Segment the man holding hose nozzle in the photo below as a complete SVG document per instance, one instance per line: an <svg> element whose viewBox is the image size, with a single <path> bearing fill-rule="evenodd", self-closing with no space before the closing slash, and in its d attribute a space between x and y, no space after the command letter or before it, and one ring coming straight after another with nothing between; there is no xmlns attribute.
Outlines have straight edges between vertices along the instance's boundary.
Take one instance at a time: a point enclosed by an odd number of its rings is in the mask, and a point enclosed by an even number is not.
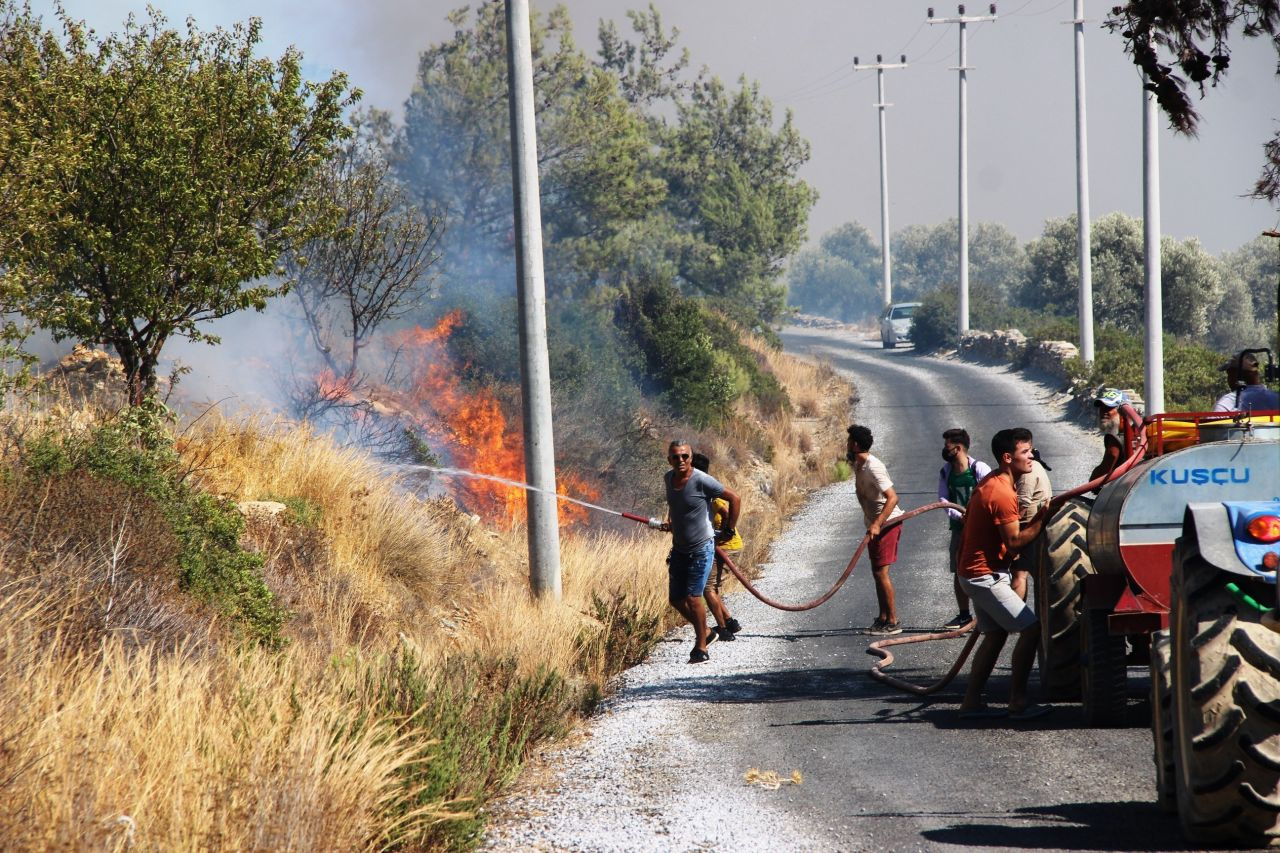
<svg viewBox="0 0 1280 853"><path fill-rule="evenodd" d="M1033 458L1032 432L1022 427L998 431L992 439L991 447L998 469L978 485L967 506L958 570L961 583L977 612L977 629L984 637L974 656L966 693L959 710L962 719L1004 715L984 705L983 692L1010 631L1019 634L1013 653L1008 715L1014 719L1029 719L1047 713L1051 708L1027 704L1026 689L1039 641L1040 624L1034 611L1012 590L1010 565L1013 555L1032 542L1040 532L1047 516L1047 505L1041 507L1027 524L1021 527L1016 480L1031 473Z"/></svg>
<svg viewBox="0 0 1280 853"><path fill-rule="evenodd" d="M687 440L677 439L669 443L668 459L671 469L664 475L665 493L668 506L668 520L661 528L672 533L672 548L668 557L669 602L695 629L695 644L688 663L700 663L709 660L707 645L717 636L707 628L703 596L713 564L715 537L711 521L711 503L722 495L730 506L722 536L734 534L740 511L740 499L734 491L724 486L708 474L695 470L692 464L692 450Z"/></svg>

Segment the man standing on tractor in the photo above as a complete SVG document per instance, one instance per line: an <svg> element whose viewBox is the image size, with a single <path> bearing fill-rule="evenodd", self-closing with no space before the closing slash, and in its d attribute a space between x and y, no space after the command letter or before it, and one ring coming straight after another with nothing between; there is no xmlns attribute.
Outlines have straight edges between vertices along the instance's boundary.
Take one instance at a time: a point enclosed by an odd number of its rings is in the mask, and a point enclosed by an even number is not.
<svg viewBox="0 0 1280 853"><path fill-rule="evenodd" d="M1126 443L1122 417L1120 411L1120 406L1130 402L1126 394L1116 389L1104 388L1095 396L1094 403L1098 416L1098 426L1104 437L1104 453L1101 461L1093 470L1089 477L1091 481L1103 476L1108 476L1119 463L1124 454Z"/></svg>
<svg viewBox="0 0 1280 853"><path fill-rule="evenodd" d="M1034 611L1012 590L1010 566L1013 555L1033 541L1040 532L1047 516L1047 507L1041 507L1029 523L1021 526L1016 480L1031 473L1033 466L1032 432L1024 428L1001 429L992 439L991 448L998 470L978 485L967 507L958 571L962 586L976 609L977 629L984 637L974 656L968 685L960 709L962 719L1004 715L984 705L983 692L1010 631L1019 633L1012 657L1011 683L1007 714L1014 719L1029 719L1049 712L1050 707L1028 705L1026 690L1039 643L1040 624Z"/></svg>

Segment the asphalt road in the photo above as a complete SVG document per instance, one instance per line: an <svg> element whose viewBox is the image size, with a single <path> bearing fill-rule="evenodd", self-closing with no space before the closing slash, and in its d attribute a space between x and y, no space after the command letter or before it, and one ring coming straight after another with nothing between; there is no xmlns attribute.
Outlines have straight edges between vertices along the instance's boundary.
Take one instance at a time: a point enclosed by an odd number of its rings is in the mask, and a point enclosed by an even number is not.
<svg viewBox="0 0 1280 853"><path fill-rule="evenodd" d="M1128 724L1114 729L1087 729L1077 706L1062 704L1038 721L961 721L956 714L965 676L925 700L870 679L866 628L877 613L866 559L830 603L803 614L777 611L740 592L728 600L745 629L736 642L712 644L709 664L688 667L689 628L668 639L645 664L631 671L581 743L551 756L519 795L497 806L487 844L490 849L585 850L945 850L963 847L993 850L1186 850L1175 819L1156 810L1145 668L1130 668ZM1080 484L1100 454L1100 439L1070 422L1055 391L1002 369L925 357L842 333L795 329L782 335L787 350L823 357L853 380L860 394L850 419L870 426L877 439L872 452L884 460L907 509L934 501L943 429L963 425L974 436L974 454L989 462L989 438L1000 427L1028 426L1050 466L1056 492ZM815 598L839 575L864 531L851 483L842 483L816 494L776 543L759 585L771 597L796 602ZM893 575L901 620L908 631L929 632L956 610L945 562L946 525L940 511L908 522ZM893 673L921 684L936 681L951 667L961 643L948 640L897 647ZM745 783L750 768L802 776L803 782L772 789ZM1008 672L1007 650L988 687L992 704L1005 700Z"/></svg>

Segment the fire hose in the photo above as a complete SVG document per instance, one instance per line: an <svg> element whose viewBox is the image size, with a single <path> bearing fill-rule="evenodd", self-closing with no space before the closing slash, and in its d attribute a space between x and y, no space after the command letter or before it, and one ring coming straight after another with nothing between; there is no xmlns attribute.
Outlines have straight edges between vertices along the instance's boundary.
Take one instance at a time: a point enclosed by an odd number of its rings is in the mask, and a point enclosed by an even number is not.
<svg viewBox="0 0 1280 853"><path fill-rule="evenodd" d="M880 658L870 671L871 677L903 691L923 696L937 692L949 684L960 671L977 640L978 632L972 631L976 622L972 621L956 630L889 638L868 644L867 653ZM888 647L929 641L959 638L967 633L969 637L952 667L942 679L930 685L917 685L884 672L895 660ZM1049 516L1068 500L1094 490L1126 473L1145 457L1148 441L1142 417L1126 402L1119 407L1122 415L1128 419L1138 437L1128 458L1118 464L1110 471L1081 485L1054 497L1047 503ZM758 600L779 610L797 612L813 609L829 600L849 577L871 538L869 533L862 539L843 572L827 592L813 600L802 604L786 604L770 598L759 591L717 544L714 550L742 585ZM924 513L939 509L956 509L964 514L966 508L947 501L939 501L908 511L886 523L882 528L882 532ZM656 528L662 526L659 520L622 512L622 517Z"/></svg>

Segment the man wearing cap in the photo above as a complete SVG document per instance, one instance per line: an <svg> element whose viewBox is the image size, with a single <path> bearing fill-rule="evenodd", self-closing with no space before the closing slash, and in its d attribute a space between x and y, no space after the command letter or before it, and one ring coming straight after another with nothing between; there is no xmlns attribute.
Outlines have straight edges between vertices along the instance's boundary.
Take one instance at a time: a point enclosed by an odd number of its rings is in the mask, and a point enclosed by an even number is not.
<svg viewBox="0 0 1280 853"><path fill-rule="evenodd" d="M1258 361L1255 355L1249 352L1243 352L1220 365L1218 369L1225 372L1228 385L1232 390L1218 398L1212 410L1216 412L1257 411L1269 411L1280 410L1280 393L1267 388L1261 381Z"/></svg>
<svg viewBox="0 0 1280 853"><path fill-rule="evenodd" d="M1104 453L1101 461L1093 470L1089 477L1091 481L1100 477L1109 475L1119 462L1124 448L1122 422L1119 407L1128 401L1127 395L1117 389L1103 388L1095 398L1094 403L1098 416L1098 426L1104 437Z"/></svg>

